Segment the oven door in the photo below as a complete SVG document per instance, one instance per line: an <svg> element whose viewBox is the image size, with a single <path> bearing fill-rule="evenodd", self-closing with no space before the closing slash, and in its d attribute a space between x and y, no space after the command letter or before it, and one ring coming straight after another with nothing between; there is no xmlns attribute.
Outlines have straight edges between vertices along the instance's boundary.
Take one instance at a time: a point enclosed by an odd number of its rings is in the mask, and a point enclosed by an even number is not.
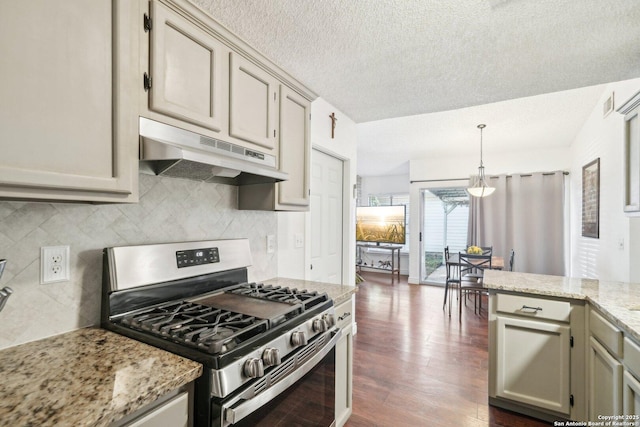
<svg viewBox="0 0 640 427"><path fill-rule="evenodd" d="M335 426L335 346L342 333L339 328L327 332L305 346L283 362L239 392L225 399L212 399L212 425L221 427L266 426Z"/></svg>

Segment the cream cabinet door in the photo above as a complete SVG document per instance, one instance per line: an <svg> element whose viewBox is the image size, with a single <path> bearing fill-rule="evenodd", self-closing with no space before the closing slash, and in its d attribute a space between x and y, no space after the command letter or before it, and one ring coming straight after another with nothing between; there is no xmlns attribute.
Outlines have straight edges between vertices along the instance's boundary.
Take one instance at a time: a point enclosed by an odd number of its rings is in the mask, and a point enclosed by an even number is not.
<svg viewBox="0 0 640 427"><path fill-rule="evenodd" d="M496 337L497 356L496 363L496 396L565 414L570 413L570 330L569 326L540 321L497 316L496 321L497 332Z"/></svg>
<svg viewBox="0 0 640 427"><path fill-rule="evenodd" d="M353 352L353 329L352 300L350 299L335 308L336 323L342 330L342 336L336 344L335 393L335 411L336 427L342 427L346 422L352 413Z"/></svg>
<svg viewBox="0 0 640 427"><path fill-rule="evenodd" d="M231 136L257 145L269 149L276 149L276 129L278 104L277 99L277 91L278 83L276 79L261 68L233 51L230 55L230 103L229 132Z"/></svg>
<svg viewBox="0 0 640 427"><path fill-rule="evenodd" d="M310 102L287 87L281 85L280 94L280 134L279 157L280 170L289 174L289 180L278 184L278 204L277 208L281 209L288 205L296 206L305 211L309 205L310 173L309 175L310 151Z"/></svg>
<svg viewBox="0 0 640 427"><path fill-rule="evenodd" d="M67 0L60 2L45 0L16 1L0 0L0 139L2 146L0 157L0 197L59 200L137 202L137 124L136 79L131 74L136 55L131 52L129 17L135 12L135 2L115 0ZM120 29L114 38L114 26ZM118 94L114 109L114 92Z"/></svg>
<svg viewBox="0 0 640 427"><path fill-rule="evenodd" d="M621 393L622 387L623 365L614 358L595 338L591 336L589 346L589 419L593 421L598 421L598 415L618 415L622 414L622 398Z"/></svg>
<svg viewBox="0 0 640 427"><path fill-rule="evenodd" d="M640 383L629 371L625 371L623 375L623 409L625 415L640 415ZM639 421L631 419L631 421Z"/></svg>
<svg viewBox="0 0 640 427"><path fill-rule="evenodd" d="M149 108L154 111L216 131L226 131L226 122L228 106L228 98L226 88L228 60L228 49L220 42L190 21L159 1L153 1L151 5L152 27L150 33L150 62L151 88L149 92Z"/></svg>

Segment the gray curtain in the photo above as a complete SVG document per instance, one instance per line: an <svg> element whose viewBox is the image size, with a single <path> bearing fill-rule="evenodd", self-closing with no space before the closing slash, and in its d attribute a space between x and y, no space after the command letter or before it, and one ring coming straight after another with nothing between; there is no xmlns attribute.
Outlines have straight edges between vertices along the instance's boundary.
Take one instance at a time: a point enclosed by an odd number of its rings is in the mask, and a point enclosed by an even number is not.
<svg viewBox="0 0 640 427"><path fill-rule="evenodd" d="M489 184L497 188L491 196L483 198L470 197L468 243L480 246L493 246L494 255L504 256L505 265L508 269L508 257L512 248L515 252L514 271L558 275L564 275L564 173L560 171L551 173L536 173L528 175L521 175L490 177Z"/></svg>

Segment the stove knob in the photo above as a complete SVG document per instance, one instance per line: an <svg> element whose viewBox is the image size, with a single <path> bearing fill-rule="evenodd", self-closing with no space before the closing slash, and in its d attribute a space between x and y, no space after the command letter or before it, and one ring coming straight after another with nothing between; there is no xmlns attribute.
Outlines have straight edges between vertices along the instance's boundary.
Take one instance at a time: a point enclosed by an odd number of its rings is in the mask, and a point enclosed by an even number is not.
<svg viewBox="0 0 640 427"><path fill-rule="evenodd" d="M324 332L327 330L328 326L325 320L323 319L315 319L314 321L313 319L312 327L314 332Z"/></svg>
<svg viewBox="0 0 640 427"><path fill-rule="evenodd" d="M328 328L335 326L336 322L333 314L327 313L322 316L322 318L327 324Z"/></svg>
<svg viewBox="0 0 640 427"><path fill-rule="evenodd" d="M307 339L305 335L304 331L294 331L291 336L291 344L296 347L306 345L307 343Z"/></svg>
<svg viewBox="0 0 640 427"><path fill-rule="evenodd" d="M266 348L263 353L262 358L265 367L273 366L278 365L282 362L279 354L279 350L276 348Z"/></svg>
<svg viewBox="0 0 640 427"><path fill-rule="evenodd" d="M251 358L246 360L243 367L243 371L245 376L249 378L256 378L264 376L264 370L263 361L258 358Z"/></svg>

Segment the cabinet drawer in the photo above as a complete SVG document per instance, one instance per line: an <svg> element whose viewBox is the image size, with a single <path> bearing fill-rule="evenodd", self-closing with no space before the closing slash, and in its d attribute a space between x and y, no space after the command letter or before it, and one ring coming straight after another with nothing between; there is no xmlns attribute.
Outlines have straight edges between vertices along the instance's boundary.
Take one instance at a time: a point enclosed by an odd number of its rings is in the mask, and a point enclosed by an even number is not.
<svg viewBox="0 0 640 427"><path fill-rule="evenodd" d="M341 328L346 328L352 323L353 319L352 312L353 312L352 305L352 300L350 299L342 303L335 308L335 317L337 326Z"/></svg>
<svg viewBox="0 0 640 427"><path fill-rule="evenodd" d="M624 337L624 363L629 371L630 371L638 378L640 378L640 347L635 343L628 338Z"/></svg>
<svg viewBox="0 0 640 427"><path fill-rule="evenodd" d="M596 338L601 344L617 357L621 357L623 349L623 336L620 330L593 310L590 310L589 321L589 326L590 334Z"/></svg>
<svg viewBox="0 0 640 427"><path fill-rule="evenodd" d="M565 322L569 322L570 318L570 303L567 301L559 301L533 297L507 294L496 294L496 308L498 312L543 319L555 320Z"/></svg>

